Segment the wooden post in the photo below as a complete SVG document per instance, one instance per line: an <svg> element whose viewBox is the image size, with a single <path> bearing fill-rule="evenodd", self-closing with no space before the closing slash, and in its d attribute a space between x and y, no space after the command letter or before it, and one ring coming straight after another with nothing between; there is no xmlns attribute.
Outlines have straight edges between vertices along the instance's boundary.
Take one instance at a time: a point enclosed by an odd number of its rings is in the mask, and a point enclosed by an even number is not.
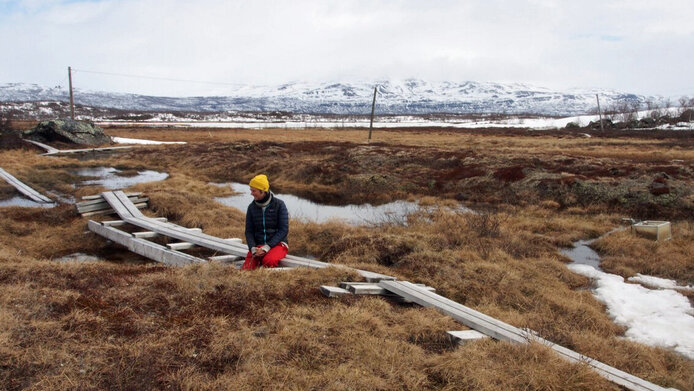
<svg viewBox="0 0 694 391"><path fill-rule="evenodd" d="M68 69L69 79L69 83L70 103L71 119L73 120L75 119L74 110L74 105L73 90L72 83L71 68L69 65Z"/></svg>
<svg viewBox="0 0 694 391"><path fill-rule="evenodd" d="M374 92L372 106L370 122L369 134L368 138L369 142L371 140L373 124L374 114L375 110L375 106L377 91L377 85L374 89Z"/></svg>
<svg viewBox="0 0 694 391"><path fill-rule="evenodd" d="M604 129L602 117L599 100L599 97L597 93L596 96L596 97L598 109L600 124L601 132L604 132Z"/></svg>

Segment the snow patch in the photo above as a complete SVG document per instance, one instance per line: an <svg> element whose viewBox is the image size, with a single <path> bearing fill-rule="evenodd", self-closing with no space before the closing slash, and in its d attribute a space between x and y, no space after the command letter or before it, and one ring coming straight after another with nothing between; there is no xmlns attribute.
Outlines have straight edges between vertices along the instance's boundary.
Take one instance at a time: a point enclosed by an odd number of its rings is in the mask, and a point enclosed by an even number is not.
<svg viewBox="0 0 694 391"><path fill-rule="evenodd" d="M689 285L685 286L678 285L675 280L665 279L646 275L638 274L635 276L627 279L632 282L636 282L649 287L655 288L668 289L690 291L694 291L694 286Z"/></svg>
<svg viewBox="0 0 694 391"><path fill-rule="evenodd" d="M112 139L115 143L126 144L149 144L153 145L164 144L186 144L186 142L175 142L157 141L141 139L126 138L118 137L112 137Z"/></svg>
<svg viewBox="0 0 694 391"><path fill-rule="evenodd" d="M597 298L607 306L608 312L616 323L627 328L625 336L629 339L652 346L671 348L690 359L694 359L694 311L686 297L672 289L653 290L637 284L628 283L620 276L599 271L592 266L577 264L568 265L571 270L594 280L596 287L594 291ZM645 278L649 281L655 277Z"/></svg>

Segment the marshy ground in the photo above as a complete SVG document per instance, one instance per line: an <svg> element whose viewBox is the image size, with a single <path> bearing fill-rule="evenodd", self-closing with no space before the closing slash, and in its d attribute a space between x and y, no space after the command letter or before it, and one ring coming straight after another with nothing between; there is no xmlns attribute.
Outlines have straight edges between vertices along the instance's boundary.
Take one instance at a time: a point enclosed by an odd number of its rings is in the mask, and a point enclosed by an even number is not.
<svg viewBox="0 0 694 391"><path fill-rule="evenodd" d="M121 152L78 157L43 157L35 147L10 144L0 151L0 166L39 191L77 198L106 190L98 186L72 186L82 179L73 172L83 167L116 167L127 176L143 169L169 173L167 180L135 185L129 191L143 191L151 198L148 213L222 237L243 237L244 213L213 201L231 192L210 183L244 182L261 172L269 175L273 190L327 204L382 203L405 198L427 206L404 219L386 219L369 226L352 226L336 221L321 223L291 220L290 253L349 265L433 286L440 294L513 325L533 329L547 339L665 387L694 391L694 362L670 350L629 342L590 291L591 281L566 269L567 260L558 250L580 239L597 237L622 224L622 218L671 220L674 239L659 243L620 231L594 243L603 256L602 269L627 277L640 273L694 284L694 135L690 132L616 132L586 135L567 131L405 129L376 130L372 142L366 143L368 130L308 130L160 129L106 128L111 136L167 141L187 141L186 145L144 146ZM390 303L382 298L358 297L334 300L322 297L317 287L358 278L340 270L241 271L217 264L172 268L152 264L89 232L71 204L49 209L3 207L0 216L0 388L9 390L102 389L218 389L497 390L501 389L564 390L620 389L582 365L565 363L545 347L484 341L452 349L444 332L465 327L432 310ZM103 257L104 262L59 262L55 259L75 252ZM0 199L13 197L15 190L0 182ZM477 211L478 215L455 210L461 204Z"/></svg>

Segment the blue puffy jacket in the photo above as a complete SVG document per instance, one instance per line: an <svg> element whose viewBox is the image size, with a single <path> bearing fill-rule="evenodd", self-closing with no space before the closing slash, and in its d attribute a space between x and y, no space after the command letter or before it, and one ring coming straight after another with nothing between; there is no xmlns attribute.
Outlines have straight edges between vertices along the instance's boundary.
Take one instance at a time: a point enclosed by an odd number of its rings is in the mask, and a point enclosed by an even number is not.
<svg viewBox="0 0 694 391"><path fill-rule="evenodd" d="M251 202L247 209L245 234L247 243L249 250L254 247L266 244L272 248L283 242L288 244L289 221L287 208L284 202L271 194L271 200L264 210L255 201Z"/></svg>

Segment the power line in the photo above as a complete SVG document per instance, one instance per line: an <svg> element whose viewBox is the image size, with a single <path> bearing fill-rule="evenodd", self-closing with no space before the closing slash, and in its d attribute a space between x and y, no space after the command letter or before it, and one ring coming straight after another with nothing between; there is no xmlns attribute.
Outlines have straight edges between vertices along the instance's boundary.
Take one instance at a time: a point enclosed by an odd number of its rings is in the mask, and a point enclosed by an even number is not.
<svg viewBox="0 0 694 391"><path fill-rule="evenodd" d="M146 79L178 82L195 83L204 84L219 85L223 85L238 86L241 84L235 83L224 82L206 81L195 80L181 79L160 77L128 74L108 72L96 71L77 69L72 68L73 72L78 72L96 74L115 76L124 77Z"/></svg>

